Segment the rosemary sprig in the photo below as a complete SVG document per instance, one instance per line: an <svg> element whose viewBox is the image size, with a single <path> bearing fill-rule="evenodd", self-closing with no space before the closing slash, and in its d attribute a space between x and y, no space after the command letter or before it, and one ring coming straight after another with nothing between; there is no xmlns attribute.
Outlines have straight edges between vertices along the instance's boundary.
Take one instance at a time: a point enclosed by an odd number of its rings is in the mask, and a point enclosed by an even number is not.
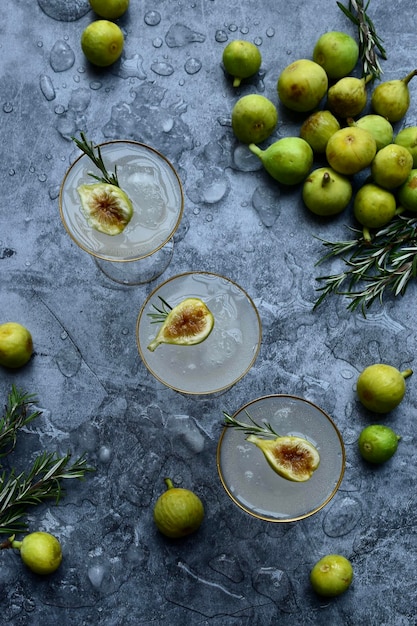
<svg viewBox="0 0 417 626"><path fill-rule="evenodd" d="M385 60L387 59L386 51L382 45L382 41L377 35L374 24L369 16L366 12L370 4L370 0L364 5L363 0L349 0L348 9L340 2L336 3L346 16L357 26L359 42L359 54L362 62L363 72L363 76L370 76L374 79L379 79L383 73L378 56Z"/></svg>
<svg viewBox="0 0 417 626"><path fill-rule="evenodd" d="M160 307L153 304L152 305L156 312L146 313L151 319L151 323L160 323L164 321L173 307L171 307L161 296L157 296L162 303Z"/></svg>
<svg viewBox="0 0 417 626"><path fill-rule="evenodd" d="M223 413L225 420L224 424L229 427L233 427L244 432L249 435L252 434L259 435L266 438L274 437L275 438L280 436L273 428L269 423L264 421L262 426L253 419L245 409L245 412L250 421L250 423L241 422L232 416L227 413L223 411Z"/></svg>
<svg viewBox="0 0 417 626"><path fill-rule="evenodd" d="M25 393L17 389L13 384L12 389L7 398L7 402L5 407L4 414L0 419L0 458L5 456L14 450L16 443L17 434L18 430L40 415L40 411L29 412L28 407L35 399L35 395Z"/></svg>
<svg viewBox="0 0 417 626"><path fill-rule="evenodd" d="M318 289L321 293L313 308L317 308L330 293L346 296L350 301L346 309L353 311L359 307L366 318L366 311L376 299L382 304L386 292L396 296L403 296L411 280L417 276L417 218L397 215L391 221L388 225L375 232L370 241L364 238L361 230L350 228L357 236L351 240L336 242L321 240L329 252L318 261L317 265L332 257L342 257L346 268L338 274L317 277L317 280L322 282L322 286Z"/></svg>
<svg viewBox="0 0 417 626"><path fill-rule="evenodd" d="M89 176L93 177L97 181L114 185L120 187L117 174L117 166L114 167L114 173L109 173L104 163L101 153L100 147L95 145L87 140L85 133L81 132L81 140L74 137L71 137L77 146L96 166L101 172L103 176L98 176L91 172L89 172Z"/></svg>
<svg viewBox="0 0 417 626"><path fill-rule="evenodd" d="M83 478L86 472L94 470L88 466L84 455L80 457L70 464L71 454L69 453L62 457L55 453L45 453L37 457L28 473L22 472L16 475L13 469L8 475L4 470L0 476L0 534L8 534L22 532L27 528L26 522L22 519L25 515L28 507L39 504L53 498L57 504L63 495L61 482L65 479Z"/></svg>

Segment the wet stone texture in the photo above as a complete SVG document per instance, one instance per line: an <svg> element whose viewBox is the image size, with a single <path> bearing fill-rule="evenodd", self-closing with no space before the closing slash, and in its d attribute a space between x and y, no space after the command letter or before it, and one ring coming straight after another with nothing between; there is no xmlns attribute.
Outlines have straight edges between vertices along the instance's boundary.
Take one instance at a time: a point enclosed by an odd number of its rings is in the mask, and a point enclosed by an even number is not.
<svg viewBox="0 0 417 626"><path fill-rule="evenodd" d="M360 312L348 312L343 297L331 297L314 311L318 275L339 270L338 262L315 266L324 251L320 239L344 240L353 221L350 210L330 221L314 218L303 206L299 188L283 189L262 170L259 160L235 140L229 119L236 98L251 93L263 94L279 106L279 124L269 142L298 133L300 120L277 104L276 83L280 71L296 58L310 58L317 35L328 30L344 30L355 36L355 30L334 1L329 3L273 0L199 0L183 2L131 0L128 13L117 21L126 35L123 57L104 71L87 64L80 47L81 32L94 17L86 0L22 0L12 3L2 17L0 101L2 208L0 212L0 322L19 321L31 330L36 348L31 362L19 371L0 371L1 404L13 385L35 394L42 415L20 433L15 454L1 461L4 467L26 468L42 450L86 454L96 471L80 483L69 482L62 502L32 508L27 519L30 530L45 530L59 537L65 558L58 572L42 579L25 570L17 554L10 550L0 552L1 622L25 626L85 625L118 626L148 625L245 626L293 625L410 626L416 623L416 464L415 441L416 384L409 378L404 402L392 413L378 418L362 409L355 396L356 377L365 366L382 360L403 369L414 366L416 339L413 283L403 298L376 303L364 320ZM135 332L138 310L156 283L130 288L111 282L65 232L58 211L58 192L66 170L79 153L70 138L83 131L96 142L128 138L151 145L171 159L184 185L185 213L175 239L174 257L163 279L192 269L221 273L241 285L255 301L262 322L263 340L256 364L238 384L220 397L189 398L164 387L147 372L137 352ZM312 401L334 418L346 445L346 471L338 493L319 513L299 522L273 524L249 516L233 504L222 487L216 468L216 448L222 428L222 410L233 412L252 399L272 393L293 394ZM402 77L416 67L415 11L403 1L395 12L388 0L372 0L368 8L389 56L383 63L385 80ZM205 503L206 516L199 531L187 539L166 540L153 525L152 509L168 475L179 486L193 489ZM309 572L314 563L326 553L341 553L352 561L355 580L347 593L334 600L322 600L309 588ZM361 428L373 421L387 423L402 436L397 454L385 465L375 469L360 461L356 444ZM234 91L220 59L226 43L239 37L256 43L264 56L261 71ZM394 128L416 124L417 85L410 84L411 104L407 117Z"/></svg>

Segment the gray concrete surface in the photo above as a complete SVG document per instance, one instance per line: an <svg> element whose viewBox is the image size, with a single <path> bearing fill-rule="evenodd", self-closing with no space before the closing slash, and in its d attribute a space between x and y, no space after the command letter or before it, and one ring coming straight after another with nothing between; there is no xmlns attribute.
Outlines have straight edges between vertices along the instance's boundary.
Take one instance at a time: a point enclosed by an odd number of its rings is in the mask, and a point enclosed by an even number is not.
<svg viewBox="0 0 417 626"><path fill-rule="evenodd" d="M15 0L2 13L0 102L2 206L0 212L0 321L19 321L33 333L35 352L31 362L19 371L0 370L1 403L13 384L37 396L42 416L21 434L15 455L3 462L23 468L42 450L85 452L97 471L80 484L69 484L61 504L37 507L28 516L29 529L50 531L62 540L64 563L53 576L42 579L25 570L13 551L0 552L1 622L22 626L99 624L103 626L158 625L262 626L303 624L365 626L410 626L416 623L416 384L411 377L403 404L390 414L378 419L360 407L355 394L356 376L367 365L381 360L401 368L415 366L415 284L402 299L391 299L372 308L366 319L346 310L346 299L333 297L313 312L322 246L318 238L344 239L353 220L350 210L330 222L314 218L302 205L299 189L281 189L237 143L230 128L230 111L238 96L260 92L277 103L276 80L282 68L297 58L310 57L318 35L328 30L356 31L334 2L265 0L132 1L128 13L118 21L126 36L122 61L103 71L88 65L80 48L81 31L94 17L85 0ZM154 146L172 160L184 184L185 214L165 278L191 269L221 273L240 284L254 299L263 323L263 340L259 357L247 377L221 397L192 398L174 393L153 379L142 364L136 348L135 323L142 303L155 284L127 288L110 282L87 255L70 240L58 216L58 190L66 170L78 153L69 137L84 130L96 143L109 139L135 139ZM341 431L346 447L346 472L338 494L321 512L301 522L276 524L254 519L233 504L223 489L216 470L216 447L222 428L222 410L235 411L246 402L269 393L289 393L311 400L332 416ZM388 53L383 79L401 78L416 66L415 10L412 1L371 0L369 10ZM181 541L170 541L159 535L152 521L152 505L162 491L164 475L200 494L207 512L199 532ZM347 593L334 600L319 599L309 587L309 570L322 555L341 552L354 564L354 582ZM257 42L263 55L262 72L235 92L220 63L225 41L240 37ZM373 469L360 460L356 442L362 427L377 420L393 427L402 437L396 456L383 466ZM272 140L298 132L299 121L279 107L280 121ZM412 102L406 119L395 126L416 125L417 84L410 83Z"/></svg>

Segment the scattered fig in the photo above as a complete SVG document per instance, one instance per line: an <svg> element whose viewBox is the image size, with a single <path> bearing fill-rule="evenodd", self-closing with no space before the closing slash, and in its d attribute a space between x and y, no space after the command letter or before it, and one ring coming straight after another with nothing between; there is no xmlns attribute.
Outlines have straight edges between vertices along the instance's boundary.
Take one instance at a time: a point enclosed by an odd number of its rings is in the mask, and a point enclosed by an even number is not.
<svg viewBox="0 0 417 626"><path fill-rule="evenodd" d="M363 234L366 241L371 239L369 232L369 228L379 228L389 223L396 213L396 200L394 195L389 191L373 183L367 183L360 188L357 193L354 200L353 207L355 217L363 227Z"/></svg>
<svg viewBox="0 0 417 626"><path fill-rule="evenodd" d="M133 212L133 206L127 194L121 189L115 185L105 183L81 184L77 189L81 202L82 211L90 226L95 229L103 233L114 236L120 234L125 228L131 219Z"/></svg>
<svg viewBox="0 0 417 626"><path fill-rule="evenodd" d="M242 40L233 40L224 48L222 59L225 70L233 77L233 87L239 87L241 83L242 79L248 78L258 72L261 65L262 59L261 53L256 45L248 41Z"/></svg>
<svg viewBox="0 0 417 626"><path fill-rule="evenodd" d="M417 75L417 69L415 69L404 78L383 82L376 86L371 97L371 104L374 111L386 118L392 123L397 122L405 116L410 104L410 94L408 85L411 79Z"/></svg>
<svg viewBox="0 0 417 626"><path fill-rule="evenodd" d="M256 94L250 94L239 99L233 107L231 118L233 131L238 140L245 144L254 143L261 143L271 135L275 128L278 120L278 113L274 104L264 96Z"/></svg>
<svg viewBox="0 0 417 626"><path fill-rule="evenodd" d="M397 198L400 205L402 207L406 210L417 214L417 169L413 168L411 171L405 182L400 186L396 192Z"/></svg>
<svg viewBox="0 0 417 626"><path fill-rule="evenodd" d="M338 117L344 119L357 116L363 111L367 103L366 79L347 76L338 81L328 89L327 98L327 107Z"/></svg>
<svg viewBox="0 0 417 626"><path fill-rule="evenodd" d="M386 462L394 455L398 448L398 443L401 437L395 433L392 429L386 426L378 424L373 424L364 428L361 432L358 441L359 452L364 460L374 464L380 464Z"/></svg>
<svg viewBox="0 0 417 626"><path fill-rule="evenodd" d="M394 189L404 183L407 179L413 167L413 159L409 151L405 147L395 144L389 144L378 151L371 165L371 174L373 179L376 184L386 189Z"/></svg>
<svg viewBox="0 0 417 626"><path fill-rule="evenodd" d="M315 154L324 154L325 152L328 140L333 133L340 129L340 124L333 114L327 110L319 110L319 111L312 113L303 123L300 130L300 137L307 141Z"/></svg>
<svg viewBox="0 0 417 626"><path fill-rule="evenodd" d="M315 170L308 175L304 182L302 193L303 200L308 209L317 215L324 216L332 216L341 213L348 205L352 196L352 185L349 179L328 167L322 167Z"/></svg>
<svg viewBox="0 0 417 626"><path fill-rule="evenodd" d="M405 395L406 387L405 379L413 374L413 370L409 368L403 371L399 371L396 367L382 363L377 363L369 366L364 369L359 376L357 382L357 392L360 402L369 410L376 413L388 413L399 405Z"/></svg>
<svg viewBox="0 0 417 626"><path fill-rule="evenodd" d="M336 554L329 554L320 559L314 566L310 573L310 580L312 587L317 594L323 597L335 597L345 592L351 584L353 579L353 569L351 563L346 557Z"/></svg>
<svg viewBox="0 0 417 626"><path fill-rule="evenodd" d="M369 114L359 118L355 121L351 118L346 119L349 126L355 126L370 131L376 142L377 151L389 144L393 142L394 130L390 122L385 118L376 114Z"/></svg>
<svg viewBox="0 0 417 626"><path fill-rule="evenodd" d="M297 112L306 112L311 111L316 108L327 92L328 84L328 78L324 69L318 64L308 59L300 59L287 66L281 73L277 82L277 90L279 98L286 107Z"/></svg>
<svg viewBox="0 0 417 626"><path fill-rule="evenodd" d="M345 175L353 175L364 169L370 165L376 153L376 143L374 138L369 131L354 126L342 128L331 136L328 141L326 149L326 157L331 167L338 172Z"/></svg>
<svg viewBox="0 0 417 626"><path fill-rule="evenodd" d="M313 151L309 144L301 138L297 137L285 137L270 145L266 150L262 150L254 144L249 144L249 149L259 157L264 167L271 176L280 183L287 185L295 185L303 181L311 169L313 162Z"/></svg>
<svg viewBox="0 0 417 626"><path fill-rule="evenodd" d="M329 79L337 80L350 74L355 67L359 57L359 47L355 39L346 33L338 31L329 31L320 36L315 45L313 51L313 61L321 65L328 75Z"/></svg>
<svg viewBox="0 0 417 626"><path fill-rule="evenodd" d="M399 131L393 142L404 147L408 149L413 158L413 168L417 168L417 126L410 126L404 128L400 131Z"/></svg>
<svg viewBox="0 0 417 626"><path fill-rule="evenodd" d="M175 539L185 537L198 530L204 518L205 513L203 504L199 497L192 491L184 488L174 487L172 480L166 477L165 482L167 487L166 491L160 495L155 504L153 512L153 516L155 524L160 532L167 537Z"/></svg>

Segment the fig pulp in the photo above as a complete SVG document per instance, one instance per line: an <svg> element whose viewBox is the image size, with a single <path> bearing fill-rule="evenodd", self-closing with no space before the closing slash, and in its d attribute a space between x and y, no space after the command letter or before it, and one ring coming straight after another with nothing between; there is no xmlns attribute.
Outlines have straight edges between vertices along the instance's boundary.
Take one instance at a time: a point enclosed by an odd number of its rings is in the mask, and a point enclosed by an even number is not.
<svg viewBox="0 0 417 626"><path fill-rule="evenodd" d="M340 124L333 114L327 110L319 110L319 111L312 113L303 123L300 130L300 137L307 141L315 153L324 155L328 140L333 133L340 129Z"/></svg>
<svg viewBox="0 0 417 626"><path fill-rule="evenodd" d="M328 141L326 149L326 157L330 166L339 173L346 175L353 175L364 169L370 165L376 153L376 142L372 135L369 131L356 127L345 127L333 134Z"/></svg>
<svg viewBox="0 0 417 626"><path fill-rule="evenodd" d="M307 59L300 59L287 66L281 73L277 82L277 89L279 98L286 107L294 111L301 112L307 112L316 108L327 92L328 84L328 78L326 72L319 64Z"/></svg>
<svg viewBox="0 0 417 626"><path fill-rule="evenodd" d="M314 214L322 216L330 216L335 215L343 211L349 203L352 196L352 184L348 178L336 172L332 168L324 167L315 170L309 174L304 183L302 193L304 203Z"/></svg>
<svg viewBox="0 0 417 626"><path fill-rule="evenodd" d="M301 138L297 137L285 137L270 145L266 150L262 150L252 142L249 146L249 149L258 156L267 172L276 180L282 184L291 185L295 185L303 181L311 169L313 162L313 151L309 144Z"/></svg>
<svg viewBox="0 0 417 626"><path fill-rule="evenodd" d="M236 40L229 43L224 49L222 59L225 70L233 77L233 87L239 87L242 79L247 78L255 74L260 68L262 60L261 54L257 46L249 41L241 40Z"/></svg>
<svg viewBox="0 0 417 626"><path fill-rule="evenodd" d="M354 117L360 114L365 107L367 102L366 79L362 78L361 79L348 76L341 79L328 89L327 100L328 107L337 117L345 119L349 117Z"/></svg>
<svg viewBox="0 0 417 626"><path fill-rule="evenodd" d="M413 77L417 75L417 68L402 79L387 81L379 84L373 91L371 99L371 104L375 112L389 120L392 123L399 121L405 116L410 104L410 94L408 84Z"/></svg>
<svg viewBox="0 0 417 626"><path fill-rule="evenodd" d="M338 31L329 31L320 36L314 47L313 54L313 61L321 65L328 75L329 79L337 80L350 74L355 67L359 57L359 47L356 41L351 36L346 33Z"/></svg>
<svg viewBox="0 0 417 626"><path fill-rule="evenodd" d="M214 317L204 302L198 298L187 298L170 310L167 314L163 323L156 337L147 347L152 353L162 343L185 346L189 346L198 344L204 341L210 334L214 326Z"/></svg>
<svg viewBox="0 0 417 626"><path fill-rule="evenodd" d="M125 228L129 222L133 214L133 206L127 194L121 189L115 185L105 183L81 184L77 189L81 201L81 205L83 213L91 227L103 233L113 236L121 233Z"/></svg>
<svg viewBox="0 0 417 626"><path fill-rule="evenodd" d="M316 448L309 442L301 437L289 436L281 436L274 439L265 439L250 433L246 440L251 443L254 443L263 453L267 461L273 470L282 477L288 480L296 482L304 482L310 479L313 473L319 465L320 457Z"/></svg>
<svg viewBox="0 0 417 626"><path fill-rule="evenodd" d="M264 96L256 94L250 94L239 99L233 107L231 117L232 128L237 139L243 143L261 143L271 135L275 128L278 120L278 113L274 104Z"/></svg>

